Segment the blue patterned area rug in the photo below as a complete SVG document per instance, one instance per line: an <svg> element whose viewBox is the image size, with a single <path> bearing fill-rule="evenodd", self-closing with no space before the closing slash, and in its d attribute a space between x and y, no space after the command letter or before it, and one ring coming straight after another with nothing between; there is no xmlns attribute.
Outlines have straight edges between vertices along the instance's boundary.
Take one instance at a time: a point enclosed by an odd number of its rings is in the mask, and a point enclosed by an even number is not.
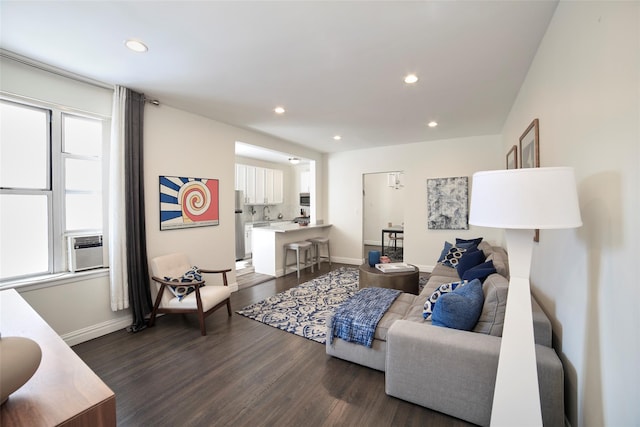
<svg viewBox="0 0 640 427"><path fill-rule="evenodd" d="M320 343L325 343L327 330L326 325L328 316L343 302L358 291L358 268L343 267L295 287L243 308L236 313L268 325Z"/></svg>

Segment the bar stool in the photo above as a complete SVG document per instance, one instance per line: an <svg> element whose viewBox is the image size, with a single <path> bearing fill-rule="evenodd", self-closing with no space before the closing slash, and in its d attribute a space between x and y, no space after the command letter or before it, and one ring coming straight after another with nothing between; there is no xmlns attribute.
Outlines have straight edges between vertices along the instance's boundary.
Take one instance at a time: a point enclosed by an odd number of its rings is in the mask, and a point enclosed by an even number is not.
<svg viewBox="0 0 640 427"><path fill-rule="evenodd" d="M309 260L312 256L311 251L313 247L312 243L307 241L300 241L298 242L292 242L284 245L283 268L283 275L286 275L287 259L288 252L291 250L296 252L296 264L297 274L298 280L300 277L300 252L304 252L305 256L305 261L304 263L305 267L309 264ZM312 261L310 264L312 273L314 272L314 265Z"/></svg>
<svg viewBox="0 0 640 427"><path fill-rule="evenodd" d="M313 263L317 262L319 269L320 267L322 258L326 258L331 266L330 245L329 238L325 237L314 237L306 240L312 243L314 251L312 257L313 255ZM328 256L324 257L320 255L320 245L326 245L327 249L327 255Z"/></svg>

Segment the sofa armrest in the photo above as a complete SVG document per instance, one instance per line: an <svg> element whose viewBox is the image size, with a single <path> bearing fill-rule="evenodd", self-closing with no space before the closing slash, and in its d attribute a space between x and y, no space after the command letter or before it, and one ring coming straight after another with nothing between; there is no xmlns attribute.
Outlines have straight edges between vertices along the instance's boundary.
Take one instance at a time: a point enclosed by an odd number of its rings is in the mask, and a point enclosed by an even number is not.
<svg viewBox="0 0 640 427"><path fill-rule="evenodd" d="M489 425L499 356L501 339L494 336L440 327L398 319L389 329L387 337L386 371L385 378L387 394L480 425ZM561 363L553 349L536 344L539 383L544 425L555 426L564 423L563 371Z"/></svg>

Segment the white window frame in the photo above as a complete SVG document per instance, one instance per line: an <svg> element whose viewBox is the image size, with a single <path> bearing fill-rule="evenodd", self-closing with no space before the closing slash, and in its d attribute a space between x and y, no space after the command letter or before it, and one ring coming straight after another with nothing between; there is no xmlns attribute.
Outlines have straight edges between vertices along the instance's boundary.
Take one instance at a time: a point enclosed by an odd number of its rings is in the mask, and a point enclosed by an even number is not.
<svg viewBox="0 0 640 427"><path fill-rule="evenodd" d="M87 234L93 233L102 234L107 232L108 174L108 158L110 130L110 118L96 114L45 102L28 99L18 96L0 93L0 99L4 102L14 103L26 108L30 108L47 111L49 119L49 142L47 188L42 190L26 189L0 188L0 194L43 194L47 196L49 230L48 236L49 264L49 271L36 273L21 276L0 279L0 288L25 281L59 279L61 274L87 276L87 272L70 273L68 263L67 239L70 235ZM63 115L80 117L102 121L102 151L100 160L102 165L102 228L69 232L65 231L66 212L65 207L65 172L64 167L66 158L84 159L98 159L94 156L71 154L63 152ZM106 244L103 248L105 264L107 249Z"/></svg>

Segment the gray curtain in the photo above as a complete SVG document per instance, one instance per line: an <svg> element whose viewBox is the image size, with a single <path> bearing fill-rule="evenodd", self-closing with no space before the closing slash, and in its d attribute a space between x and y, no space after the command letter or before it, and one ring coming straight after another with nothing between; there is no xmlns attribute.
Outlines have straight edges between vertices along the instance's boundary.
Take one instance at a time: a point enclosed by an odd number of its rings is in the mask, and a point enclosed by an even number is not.
<svg viewBox="0 0 640 427"><path fill-rule="evenodd" d="M133 322L130 329L133 333L146 328L145 316L150 313L152 305L151 300L146 245L145 212L144 195L143 142L143 121L145 100L144 95L127 89L125 116L125 207L127 242L126 246L127 258L127 274L129 286L129 301L133 316Z"/></svg>

